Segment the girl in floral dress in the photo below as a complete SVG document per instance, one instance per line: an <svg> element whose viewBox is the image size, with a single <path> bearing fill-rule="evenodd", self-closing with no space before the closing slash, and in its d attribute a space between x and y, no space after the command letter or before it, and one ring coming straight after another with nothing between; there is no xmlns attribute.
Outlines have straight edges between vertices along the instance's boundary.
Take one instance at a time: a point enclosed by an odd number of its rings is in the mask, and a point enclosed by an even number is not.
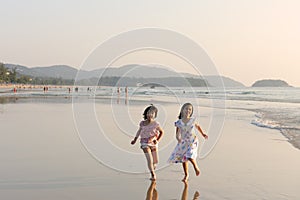
<svg viewBox="0 0 300 200"><path fill-rule="evenodd" d="M145 155L150 173L151 173L151 177L150 180L155 180L156 176L154 171L158 162L157 147L157 145L159 141L164 133L163 129L161 128L159 124L155 119L157 117L157 113L158 111L156 107L152 105L149 105L145 110L143 114L144 118L144 120L139 123L139 128L134 139L130 142L133 146L136 142L137 138L140 137L140 141L141 147Z"/></svg>
<svg viewBox="0 0 300 200"><path fill-rule="evenodd" d="M179 120L175 122L176 130L176 138L178 142L168 161L171 163L182 163L184 174L183 182L187 182L189 176L188 171L188 160L193 164L194 169L197 176L200 174L200 170L198 166L196 161L198 148L199 144L198 139L195 133L194 129L195 127L206 140L208 137L202 130L199 124L195 122L196 118L192 117L193 111L193 107L191 103L185 103L182 107L179 116Z"/></svg>

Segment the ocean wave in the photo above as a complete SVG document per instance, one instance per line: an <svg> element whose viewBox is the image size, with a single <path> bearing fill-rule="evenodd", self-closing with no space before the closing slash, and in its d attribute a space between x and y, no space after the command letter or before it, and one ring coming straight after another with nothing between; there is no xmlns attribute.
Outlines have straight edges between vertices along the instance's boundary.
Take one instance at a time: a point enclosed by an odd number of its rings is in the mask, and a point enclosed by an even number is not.
<svg viewBox="0 0 300 200"><path fill-rule="evenodd" d="M250 95L255 94L253 95L258 94L256 92L252 91L228 91L227 94L242 95L247 95L252 94Z"/></svg>
<svg viewBox="0 0 300 200"><path fill-rule="evenodd" d="M128 91L128 96L168 96L192 98L219 99L235 100L242 101L271 102L294 103L300 103L300 89L278 89L270 90L270 88L266 89L258 88L260 89L252 88L240 88L228 89L224 90L223 88L192 88L172 87L168 88L162 87L151 88L145 87L130 87ZM119 93L117 91L117 87L104 87L96 88L91 91L87 91L88 87L80 87L78 91L71 91L70 94L66 88L56 88L50 89L45 93L40 90L20 90L15 93L11 90L3 90L0 92L0 96L24 96L28 97L33 96L43 96L47 95L56 96L63 96L67 95L74 96L92 96L90 95L99 96L118 96L116 95L125 96L124 91L122 87Z"/></svg>
<svg viewBox="0 0 300 200"><path fill-rule="evenodd" d="M277 122L272 120L270 120L255 119L251 121L251 124L256 125L256 126L265 128L274 129L280 130L284 127L280 127L282 126Z"/></svg>
<svg viewBox="0 0 300 200"><path fill-rule="evenodd" d="M299 126L297 122L298 121L300 120L300 114L295 116L297 119L293 121L286 119L286 113L283 112L283 110L287 110L290 111L290 109L284 108L279 109L281 110L271 109L269 107L269 110L264 112L263 111L255 113L255 119L252 120L251 123L252 124L259 127L273 129L279 130L287 139L292 145L299 149L300 149L300 130Z"/></svg>

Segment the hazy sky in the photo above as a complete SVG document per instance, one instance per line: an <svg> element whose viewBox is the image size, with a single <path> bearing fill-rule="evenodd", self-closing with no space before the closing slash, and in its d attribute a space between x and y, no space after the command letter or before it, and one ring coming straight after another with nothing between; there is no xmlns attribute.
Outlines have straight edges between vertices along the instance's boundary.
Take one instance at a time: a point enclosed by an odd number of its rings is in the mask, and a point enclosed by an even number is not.
<svg viewBox="0 0 300 200"><path fill-rule="evenodd" d="M202 46L215 64L220 74L232 78L249 86L257 80L270 78L275 79L282 79L294 86L300 87L300 0L192 0L188 1L176 0L154 0L150 1L142 0L50 0L0 0L0 22L1 26L0 33L0 62L24 65L30 67L64 64L79 68L91 52L100 44L113 36L123 32L145 27L154 27L172 30L187 36ZM144 61L151 62L149 58L156 54L153 63L176 65L174 61L167 63L168 55L162 56L161 61L156 53L149 51ZM142 54L128 56L127 62L143 62ZM188 69L179 64L174 69L182 71Z"/></svg>

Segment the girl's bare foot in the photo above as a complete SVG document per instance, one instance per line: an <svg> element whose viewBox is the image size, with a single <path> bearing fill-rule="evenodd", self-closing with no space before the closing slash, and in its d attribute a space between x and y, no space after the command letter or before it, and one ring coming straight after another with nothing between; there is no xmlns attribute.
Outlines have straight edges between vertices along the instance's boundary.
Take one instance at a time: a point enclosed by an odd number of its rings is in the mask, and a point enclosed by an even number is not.
<svg viewBox="0 0 300 200"><path fill-rule="evenodd" d="M156 179L156 174L153 172L151 172L151 176L150 180L153 181L157 180Z"/></svg>
<svg viewBox="0 0 300 200"><path fill-rule="evenodd" d="M185 175L183 179L182 178L182 182L187 183L188 179L188 175Z"/></svg>
<svg viewBox="0 0 300 200"><path fill-rule="evenodd" d="M195 168L196 177L197 176L201 175L200 174L200 169L199 168Z"/></svg>

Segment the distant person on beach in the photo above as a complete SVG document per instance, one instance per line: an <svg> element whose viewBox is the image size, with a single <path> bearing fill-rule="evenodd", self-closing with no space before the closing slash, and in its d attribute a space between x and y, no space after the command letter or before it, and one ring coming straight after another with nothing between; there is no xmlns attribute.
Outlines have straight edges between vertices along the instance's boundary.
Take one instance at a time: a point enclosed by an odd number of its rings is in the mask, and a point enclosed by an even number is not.
<svg viewBox="0 0 300 200"><path fill-rule="evenodd" d="M158 147L158 143L163 135L164 133L163 129L159 126L161 125L154 119L157 117L158 109L153 105L149 105L144 111L143 116L144 120L139 123L139 128L134 139L131 142L132 145L134 145L139 137L140 137L140 141L141 147L145 155L147 162L147 164L151 174L151 176L150 180L156 180L156 175L154 171L158 162L158 153L157 155Z"/></svg>
<svg viewBox="0 0 300 200"><path fill-rule="evenodd" d="M125 90L125 104L129 103L128 102L128 87L126 85Z"/></svg>
<svg viewBox="0 0 300 200"><path fill-rule="evenodd" d="M196 118L192 117L193 111L193 105L190 103L185 103L181 108L180 113L178 117L180 119L175 122L176 132L176 138L178 142L170 157L168 161L171 163L182 163L184 174L183 182L187 182L189 176L188 171L188 161L192 162L196 175L199 176L200 174L200 170L198 166L196 161L199 142L194 130L195 127L201 134L206 140L208 137L202 130L200 126L196 121Z"/></svg>
<svg viewBox="0 0 300 200"><path fill-rule="evenodd" d="M48 91L49 87L48 89L48 86L44 86L43 89L44 93Z"/></svg>
<svg viewBox="0 0 300 200"><path fill-rule="evenodd" d="M120 102L120 88L118 86L117 91L117 104L121 103Z"/></svg>

